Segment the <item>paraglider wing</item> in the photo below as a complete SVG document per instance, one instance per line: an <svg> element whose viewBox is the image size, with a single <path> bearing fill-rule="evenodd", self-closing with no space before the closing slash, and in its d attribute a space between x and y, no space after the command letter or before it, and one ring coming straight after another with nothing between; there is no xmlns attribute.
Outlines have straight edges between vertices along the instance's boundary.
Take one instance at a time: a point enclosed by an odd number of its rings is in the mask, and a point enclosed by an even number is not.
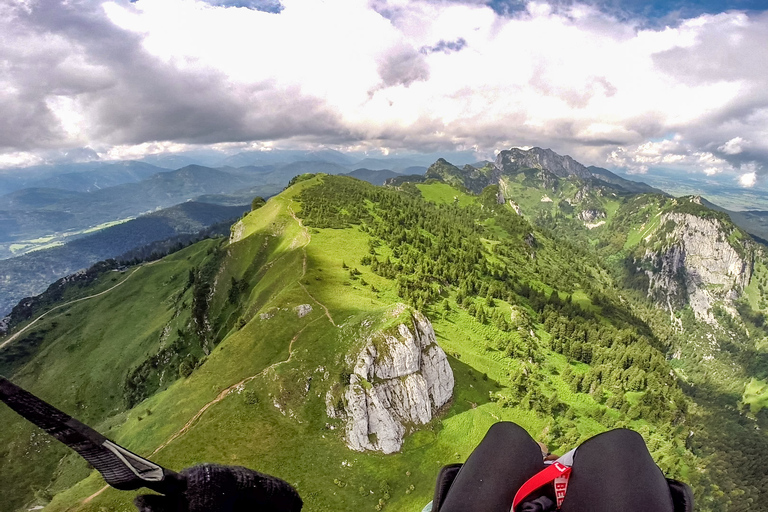
<svg viewBox="0 0 768 512"><path fill-rule="evenodd" d="M1 376L0 377L0 399L16 412L61 442L74 450L96 469L110 486L122 490L132 490L145 487L163 494L172 494L182 492L186 486L184 477L135 454L111 441L93 429L59 410Z"/></svg>

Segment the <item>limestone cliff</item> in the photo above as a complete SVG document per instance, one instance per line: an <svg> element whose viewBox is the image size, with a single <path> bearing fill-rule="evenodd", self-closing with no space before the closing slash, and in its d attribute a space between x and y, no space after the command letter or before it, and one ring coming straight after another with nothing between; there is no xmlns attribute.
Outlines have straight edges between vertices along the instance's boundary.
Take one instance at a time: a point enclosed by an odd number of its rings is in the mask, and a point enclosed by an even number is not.
<svg viewBox="0 0 768 512"><path fill-rule="evenodd" d="M346 443L351 449L359 451L370 450L392 453L400 450L404 436L410 428L428 423L438 409L449 401L453 395L454 378L445 353L437 344L431 323L424 315L403 305L398 305L390 314L397 319L394 325L374 332L363 342L363 349L347 358L352 370L344 394L344 410L342 414L346 421ZM330 417L339 415L328 398L328 411Z"/></svg>
<svg viewBox="0 0 768 512"><path fill-rule="evenodd" d="M752 243L745 239L740 239L738 230L715 217L703 217L689 213L672 212L661 214L659 229L647 239L640 263L649 280L648 294L672 311L689 302L697 319L712 324L716 323L712 309L717 302L734 314L731 304L749 283L753 271Z"/></svg>
<svg viewBox="0 0 768 512"><path fill-rule="evenodd" d="M577 176L581 178L589 178L593 176L587 168L569 156L562 156L549 149L535 147L528 150L514 148L499 152L494 165L500 171L504 173L514 172L526 168L546 170L559 177Z"/></svg>

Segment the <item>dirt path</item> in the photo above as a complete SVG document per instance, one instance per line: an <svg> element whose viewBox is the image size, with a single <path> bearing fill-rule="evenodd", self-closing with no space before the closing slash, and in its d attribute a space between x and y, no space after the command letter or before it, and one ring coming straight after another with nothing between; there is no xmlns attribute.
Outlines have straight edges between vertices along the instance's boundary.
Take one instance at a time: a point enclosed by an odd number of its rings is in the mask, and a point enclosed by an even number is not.
<svg viewBox="0 0 768 512"><path fill-rule="evenodd" d="M305 236L306 242L302 247L303 253L302 274L302 278L306 276L307 260L307 255L306 248L311 241L311 236L307 227L303 225L302 221L295 214L291 206L288 208L289 212L292 217L299 225L303 230ZM309 297L323 309L325 313L325 315L334 327L339 327L333 319L328 308L314 297L307 289L304 284L299 281L299 284Z"/></svg>
<svg viewBox="0 0 768 512"><path fill-rule="evenodd" d="M237 383L230 386L221 391L214 399L207 403L182 427L151 453L149 457L154 456L174 441L182 436L189 431L209 408L220 402L234 390L280 365L288 363L292 360L293 354L293 346L303 331L320 318L317 318L303 327L292 339L289 344L289 351L288 358L284 360L276 362L265 368L257 374L246 378ZM291 206L289 206L288 210L291 216L303 230L305 242L302 248L303 253L302 270L301 278L305 277L307 266L307 255L306 248L311 241L311 236L308 229L295 214ZM312 300L322 307L328 320L336 327L339 327L334 321L327 307L312 296L303 284L299 280L298 283ZM81 505L85 504L89 502L106 490L110 486L105 486L82 501Z"/></svg>
<svg viewBox="0 0 768 512"><path fill-rule="evenodd" d="M339 327L335 322L332 317L327 307L316 299L306 288L301 282L300 285L311 299L324 309L325 315L334 327Z"/></svg>
<svg viewBox="0 0 768 512"><path fill-rule="evenodd" d="M33 321L27 325L22 329L0 344L0 350L13 341L31 327L47 315L57 310L78 302L95 298L107 294L123 284L141 268L144 266L151 265L157 261L138 266L124 279L119 283L99 293L89 296L76 299L55 307L39 316ZM110 486L106 486L84 500L82 503L87 503L100 494Z"/></svg>
<svg viewBox="0 0 768 512"><path fill-rule="evenodd" d="M148 457L152 457L168 446L171 443L188 432L206 411L214 405L220 402L234 390L243 385L275 368L280 365L288 363L292 360L294 344L305 329L311 325L316 319L304 326L291 340L289 344L289 354L287 359L273 363L258 373L242 380L241 381L226 388L217 395L214 399L207 403L180 429L151 453ZM93 494L84 499L81 504L87 504L110 487L106 485Z"/></svg>
<svg viewBox="0 0 768 512"><path fill-rule="evenodd" d="M291 217L295 220L302 230L306 241L302 247L303 252L302 273L302 278L306 275L307 261L307 255L306 248L311 241L311 236L307 227L303 225L302 220L298 218L293 210L292 206L289 206L288 210Z"/></svg>
<svg viewBox="0 0 768 512"><path fill-rule="evenodd" d="M313 321L302 328L292 339L289 344L289 354L287 359L276 362L256 374L246 378L237 383L230 386L219 393L216 398L206 404L178 431L151 453L150 457L156 454L166 447L172 442L186 433L195 423L210 407L223 400L230 392L273 369L280 365L288 363L292 360L294 344L301 334Z"/></svg>
<svg viewBox="0 0 768 512"><path fill-rule="evenodd" d="M124 283L138 271L143 265L133 270L128 276L119 283L104 291L93 295L73 300L55 307L44 313L6 340L0 344L0 350L12 342L16 339L40 320L49 314L57 310L81 301L92 299L101 296L110 292Z"/></svg>
<svg viewBox="0 0 768 512"><path fill-rule="evenodd" d="M292 339L289 344L289 354L287 359L276 362L265 368L257 374L246 378L237 383L232 385L221 391L217 397L203 406L185 425L151 453L150 457L156 454L166 447L172 442L186 433L195 423L210 407L223 400L230 392L239 387L273 369L280 365L285 364L291 361L293 354L293 345L305 329L317 320L317 319L304 326ZM304 232L304 236L306 241L302 247L304 254L302 266L302 278L305 276L307 259L306 252L306 247L311 241L311 237L308 229L295 214L292 207L289 206L288 210L293 219L297 222ZM315 299L309 293L301 282L299 283L308 295L324 309L326 315L333 325L336 326L327 308Z"/></svg>

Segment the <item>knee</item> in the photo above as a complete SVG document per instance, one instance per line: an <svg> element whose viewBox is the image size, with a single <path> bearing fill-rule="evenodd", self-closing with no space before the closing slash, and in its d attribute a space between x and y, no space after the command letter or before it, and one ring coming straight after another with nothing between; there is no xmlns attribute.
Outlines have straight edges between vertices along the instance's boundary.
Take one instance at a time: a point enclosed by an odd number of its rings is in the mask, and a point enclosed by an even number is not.
<svg viewBox="0 0 768 512"><path fill-rule="evenodd" d="M647 447L644 440L640 434L632 430L623 429L616 429L596 435L584 443L579 448L588 445L592 448L597 448L606 453L630 453L636 455L643 453L648 453Z"/></svg>
<svg viewBox="0 0 768 512"><path fill-rule="evenodd" d="M514 422L498 422L492 425L486 434L485 439L495 442L513 442L522 439L532 439L526 430Z"/></svg>
<svg viewBox="0 0 768 512"><path fill-rule="evenodd" d="M619 428L605 432L595 436L595 440L599 438L605 442L613 443L619 445L625 445L634 447L640 445L645 446L644 440L640 434L633 430L623 428Z"/></svg>

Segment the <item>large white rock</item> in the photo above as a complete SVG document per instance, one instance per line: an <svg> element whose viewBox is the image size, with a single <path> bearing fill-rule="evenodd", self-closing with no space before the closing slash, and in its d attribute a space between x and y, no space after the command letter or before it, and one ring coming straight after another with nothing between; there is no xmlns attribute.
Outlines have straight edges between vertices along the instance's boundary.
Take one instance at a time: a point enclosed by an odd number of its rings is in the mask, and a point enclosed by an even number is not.
<svg viewBox="0 0 768 512"><path fill-rule="evenodd" d="M446 403L452 398L454 382L453 374L444 352L437 344L433 344L426 349L423 355L423 360L422 371L432 403L439 404L438 407Z"/></svg>
<svg viewBox="0 0 768 512"><path fill-rule="evenodd" d="M346 435L347 446L356 451L371 450L392 453L400 450L407 425L427 424L432 418L436 410L448 402L452 397L454 382L453 374L444 351L437 345L433 328L428 319L419 312L411 310L410 325L402 323L396 326L397 334L377 332L370 336L355 360L354 369L344 395L347 422Z"/></svg>
<svg viewBox="0 0 768 512"><path fill-rule="evenodd" d="M382 403L377 393L362 385L358 375L352 375L350 379L350 385L347 389L345 395L348 426L346 433L347 443L350 448L358 451L371 450L379 450L385 453L393 453L400 449L405 429L388 410L387 404Z"/></svg>

